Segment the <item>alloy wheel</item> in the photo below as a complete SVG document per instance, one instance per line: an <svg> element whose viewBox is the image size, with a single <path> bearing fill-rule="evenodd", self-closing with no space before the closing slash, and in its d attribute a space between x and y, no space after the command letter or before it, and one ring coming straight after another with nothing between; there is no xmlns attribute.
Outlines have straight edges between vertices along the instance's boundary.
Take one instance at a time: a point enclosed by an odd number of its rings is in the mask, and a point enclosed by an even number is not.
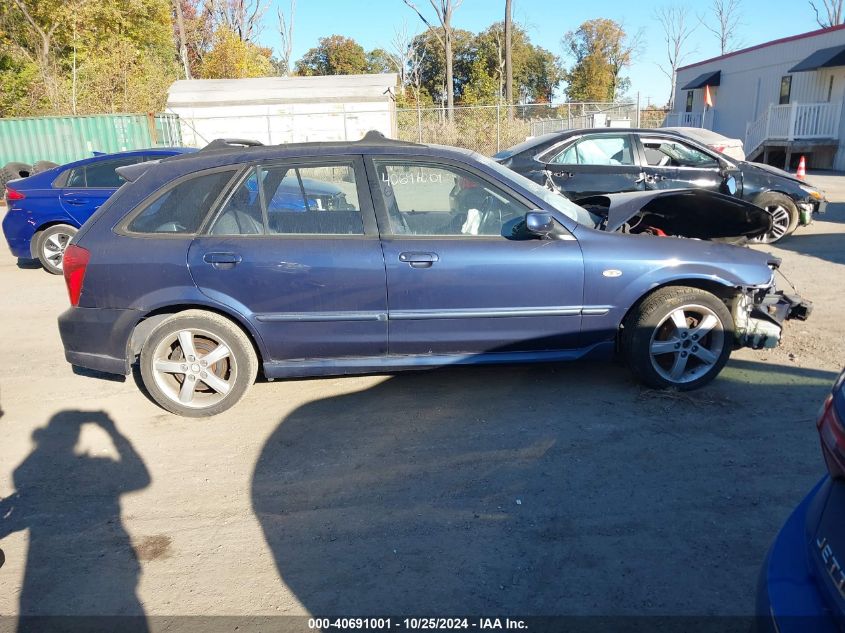
<svg viewBox="0 0 845 633"><path fill-rule="evenodd" d="M205 408L214 406L223 400L232 389L237 378L238 367L230 346L219 337L207 331L199 329L185 329L177 332L161 341L154 351L152 365L153 375L157 386L168 398L183 406L193 408Z"/></svg>
<svg viewBox="0 0 845 633"><path fill-rule="evenodd" d="M63 264L64 253L73 236L70 234L62 232L49 234L43 241L41 247L43 258L53 266L57 270L62 270Z"/></svg>
<svg viewBox="0 0 845 633"><path fill-rule="evenodd" d="M653 332L650 343L650 360L655 371L664 379L672 383L679 384L689 383L708 373L718 362L724 343L724 332L719 319L711 309L701 305L688 305L675 309L663 318Z"/></svg>
<svg viewBox="0 0 845 633"><path fill-rule="evenodd" d="M766 244L776 242L785 236L789 228L791 219L789 212L783 205L769 205L763 208L772 216L773 225L771 230L765 234L752 241Z"/></svg>

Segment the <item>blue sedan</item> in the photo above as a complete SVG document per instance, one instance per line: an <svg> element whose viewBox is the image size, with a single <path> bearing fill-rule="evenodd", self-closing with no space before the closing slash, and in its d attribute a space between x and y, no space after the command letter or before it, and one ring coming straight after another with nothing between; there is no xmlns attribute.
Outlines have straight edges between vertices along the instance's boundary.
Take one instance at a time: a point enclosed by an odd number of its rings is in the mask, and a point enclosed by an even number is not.
<svg viewBox="0 0 845 633"><path fill-rule="evenodd" d="M788 518L771 548L761 572L757 597L757 613L760 632L799 633L806 631L821 633L838 633L845 629L845 372L843 372L823 405L817 422L822 450L830 474L819 482Z"/></svg>
<svg viewBox="0 0 845 633"><path fill-rule="evenodd" d="M117 168L146 161L157 160L192 150L184 148L130 150L116 154L102 154L53 168L24 179L16 180L7 184L5 194L8 210L2 224L4 234L13 255L22 259L37 259L48 272L61 275L65 248L80 227L115 191L124 182L116 172Z"/></svg>
<svg viewBox="0 0 845 633"><path fill-rule="evenodd" d="M458 149L398 142L371 133L360 142L295 144L270 147L220 140L194 154L120 168L128 183L83 226L65 253L64 273L72 306L58 320L67 360L77 367L126 375L138 359L144 387L159 405L182 416L210 416L230 408L242 397L261 370L267 378L379 372L457 364L554 361L621 356L641 381L658 388L696 389L714 379L736 347L776 347L784 318L807 318L811 305L773 287L778 258L751 250L687 237L734 238L769 231L772 219L762 209L727 196L692 190L598 196L581 206L477 154Z"/></svg>

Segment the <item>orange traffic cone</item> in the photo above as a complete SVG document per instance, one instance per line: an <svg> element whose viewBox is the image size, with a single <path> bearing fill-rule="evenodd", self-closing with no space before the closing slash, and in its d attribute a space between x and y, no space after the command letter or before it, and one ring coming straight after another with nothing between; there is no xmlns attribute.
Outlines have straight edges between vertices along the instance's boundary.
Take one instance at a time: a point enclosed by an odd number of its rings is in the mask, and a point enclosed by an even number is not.
<svg viewBox="0 0 845 633"><path fill-rule="evenodd" d="M802 155L800 159L796 175L797 178L801 180L805 180L806 176L806 164L805 157Z"/></svg>

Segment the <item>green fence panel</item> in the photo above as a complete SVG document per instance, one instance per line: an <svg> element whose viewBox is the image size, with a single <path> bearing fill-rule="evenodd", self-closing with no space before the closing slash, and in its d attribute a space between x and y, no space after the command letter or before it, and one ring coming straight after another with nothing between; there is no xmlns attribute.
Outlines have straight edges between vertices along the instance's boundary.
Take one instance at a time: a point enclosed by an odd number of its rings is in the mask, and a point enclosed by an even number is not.
<svg viewBox="0 0 845 633"><path fill-rule="evenodd" d="M22 162L31 164L40 160L46 160L61 164L92 156L93 151L109 153L154 147L170 147L182 145L181 132L178 116L170 114L146 115L142 114L114 114L108 115L74 116L60 116L0 119L0 166L10 162Z"/></svg>

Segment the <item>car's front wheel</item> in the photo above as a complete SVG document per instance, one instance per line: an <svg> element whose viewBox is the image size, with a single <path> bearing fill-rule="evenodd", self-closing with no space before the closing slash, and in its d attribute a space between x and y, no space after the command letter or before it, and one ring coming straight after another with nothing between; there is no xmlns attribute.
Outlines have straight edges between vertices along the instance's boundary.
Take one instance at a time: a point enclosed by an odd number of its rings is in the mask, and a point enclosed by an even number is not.
<svg viewBox="0 0 845 633"><path fill-rule="evenodd" d="M143 346L140 359L140 367L143 383L150 395L160 406L175 414L190 417L203 417L215 415L228 409L238 402L255 380L258 365L256 353L249 338L241 328L223 316L199 310L189 310L169 317L156 327Z"/></svg>
<svg viewBox="0 0 845 633"><path fill-rule="evenodd" d="M712 293L694 287L672 286L657 290L635 307L624 323L622 340L623 352L632 371L645 384L657 388L676 388L680 390L692 390L707 384L717 376L729 358L733 345L733 319L726 305Z"/></svg>
<svg viewBox="0 0 845 633"><path fill-rule="evenodd" d="M39 261L47 272L58 275L62 274L64 253L73 236L77 233L77 229L72 226L64 224L60 224L51 226L37 234L36 243L36 251Z"/></svg>
<svg viewBox="0 0 845 633"><path fill-rule="evenodd" d="M772 227L770 231L755 240L759 243L774 243L794 232L798 225L799 219L799 211L793 200L784 194L773 192L768 192L759 196L754 202L758 206L766 210L772 217Z"/></svg>

